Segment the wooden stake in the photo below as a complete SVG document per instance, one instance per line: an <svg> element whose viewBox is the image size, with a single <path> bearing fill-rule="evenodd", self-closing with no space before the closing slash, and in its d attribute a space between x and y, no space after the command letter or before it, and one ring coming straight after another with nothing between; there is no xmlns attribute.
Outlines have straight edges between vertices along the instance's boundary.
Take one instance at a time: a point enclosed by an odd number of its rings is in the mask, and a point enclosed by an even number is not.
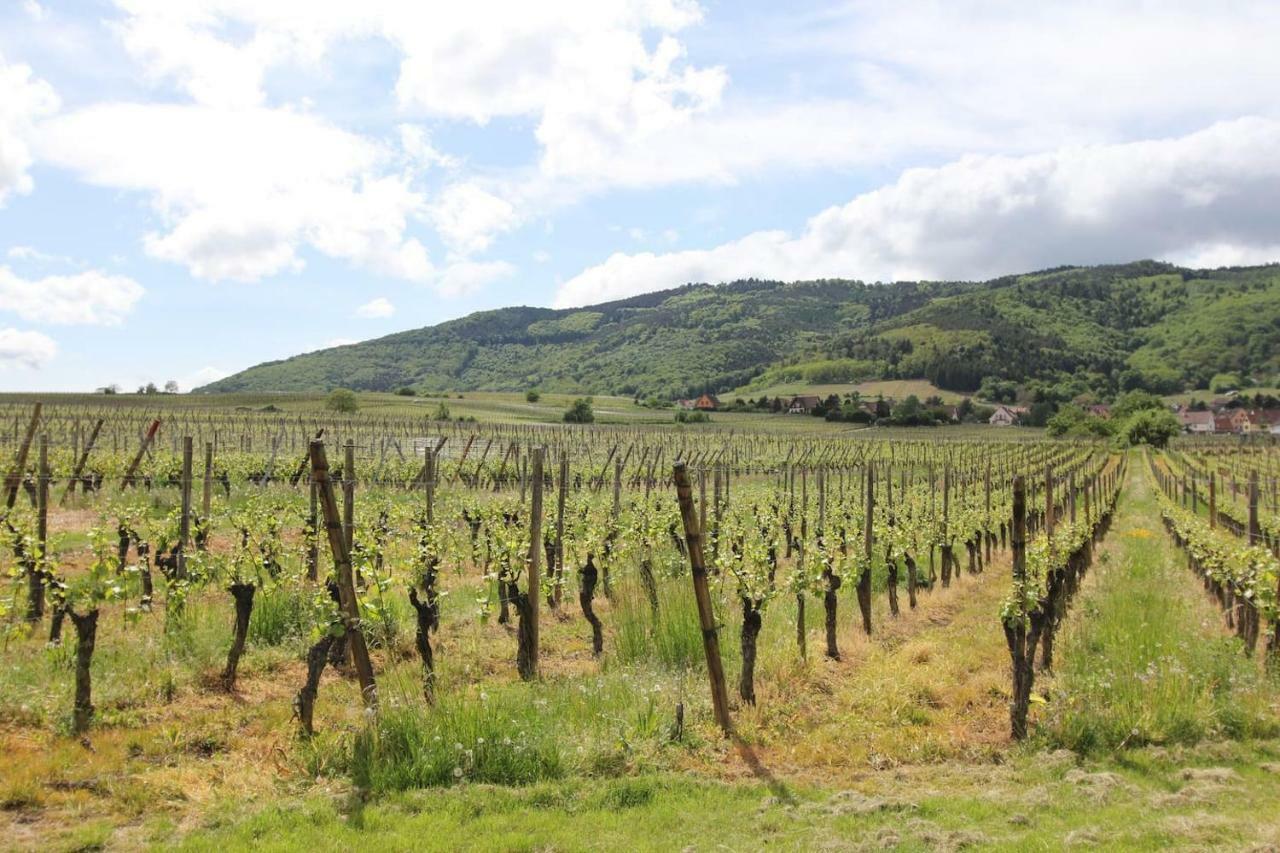
<svg viewBox="0 0 1280 853"><path fill-rule="evenodd" d="M211 515L211 507L213 480L213 442L206 442L204 450L204 471L202 487L202 518L208 521Z"/></svg>
<svg viewBox="0 0 1280 853"><path fill-rule="evenodd" d="M127 469L122 480L121 491L135 484L135 478L136 472L142 460L153 442L161 423L160 419L155 419L151 424L146 432L137 452Z"/></svg>
<svg viewBox="0 0 1280 853"><path fill-rule="evenodd" d="M189 435L182 438L182 469L180 486L181 492L181 506L178 557L176 571L179 578L186 578L186 553L190 543L192 483L193 473L193 440Z"/></svg>
<svg viewBox="0 0 1280 853"><path fill-rule="evenodd" d="M365 704L372 709L377 707L376 684L368 650L362 630L352 572L352 563L343 524L334 495L323 441L312 441L309 453L312 461L312 480L316 485L331 551L334 559L340 606L349 646L351 651Z"/></svg>
<svg viewBox="0 0 1280 853"><path fill-rule="evenodd" d="M6 492L6 509L12 509L16 501L17 493L22 483L29 452L42 411L42 404L37 402L34 407L33 413L12 469L6 478L5 486Z"/></svg>
<svg viewBox="0 0 1280 853"><path fill-rule="evenodd" d="M88 458L93 449L104 422L103 418L98 418L85 445L79 455L66 489L59 503L64 505L75 490L82 476Z"/></svg>
<svg viewBox="0 0 1280 853"><path fill-rule="evenodd" d="M354 440L348 439L344 447L344 462L342 486L343 492L343 534L348 551L352 550L354 538L354 503L355 481L355 449Z"/></svg>
<svg viewBox="0 0 1280 853"><path fill-rule="evenodd" d="M532 483L531 506L528 592L531 623L531 670L533 677L537 678L539 663L540 562L542 547L543 470L545 448L537 447L533 449L532 468Z"/></svg>
<svg viewBox="0 0 1280 853"><path fill-rule="evenodd" d="M692 491L685 464L679 460L674 466L673 473L685 533L693 583L709 676L714 715L722 731L727 735L732 731L725 680L711 598L708 585L703 546L703 536L693 504Z"/></svg>

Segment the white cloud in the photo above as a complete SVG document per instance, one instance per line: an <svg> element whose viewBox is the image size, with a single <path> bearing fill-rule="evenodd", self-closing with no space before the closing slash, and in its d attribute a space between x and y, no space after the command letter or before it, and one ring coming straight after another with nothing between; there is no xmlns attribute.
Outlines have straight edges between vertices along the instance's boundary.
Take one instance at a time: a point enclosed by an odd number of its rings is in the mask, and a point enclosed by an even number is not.
<svg viewBox="0 0 1280 853"><path fill-rule="evenodd" d="M396 308L386 297L379 297L358 307L356 311L357 316L368 319L381 319L388 318L394 315Z"/></svg>
<svg viewBox="0 0 1280 853"><path fill-rule="evenodd" d="M32 20L38 22L44 20L47 14L46 10L35 0L23 0L23 9Z"/></svg>
<svg viewBox="0 0 1280 853"><path fill-rule="evenodd" d="M495 281L510 277L517 269L511 264L504 261L456 261L447 267L439 279L437 286L441 293L451 296L462 295L474 292Z"/></svg>
<svg viewBox="0 0 1280 853"><path fill-rule="evenodd" d="M429 215L441 237L458 253L469 254L487 249L496 234L509 230L516 222L516 210L510 202L493 194L473 183L458 183L447 186L431 205Z"/></svg>
<svg viewBox="0 0 1280 853"><path fill-rule="evenodd" d="M119 325L145 292L140 284L127 277L107 274L94 270L68 275L53 275L34 280L22 279L7 267L0 266L0 311L12 311L27 321L55 324Z"/></svg>
<svg viewBox="0 0 1280 853"><path fill-rule="evenodd" d="M9 65L0 54L0 206L11 193L26 194L33 187L29 171L33 161L31 139L34 123L40 118L53 114L59 108L59 101L52 87L33 76L30 67L20 64Z"/></svg>
<svg viewBox="0 0 1280 853"><path fill-rule="evenodd" d="M961 153L1030 152L1065 143L1113 142L1143 134L1180 133L1225 117L1280 114L1280 54L1271 44L1280 25L1280 6L1268 0L1153 6L1144 0L1095 3L964 0L923 4L878 0L826 5L813 12L784 5L741 23L708 18L695 0L559 0L520 4L487 0L444 6L387 0L272 0L117 0L123 42L155 79L175 82L203 104L253 106L266 102L263 78L276 67L318 68L340 41L374 39L389 45L401 63L394 93L406 112L483 123L499 117L530 118L541 151L539 180L571 185L575 191L693 181L730 182L771 167L811 169L905 163L907 157L953 158ZM726 69L691 58L678 35L708 23L713 44L738 64L783 70L731 92ZM740 26L718 42L717 26Z"/></svg>
<svg viewBox="0 0 1280 853"><path fill-rule="evenodd" d="M406 233L408 218L421 210L424 198L410 187L407 177L386 172L391 156L386 147L336 127L319 118L287 110L214 108L197 106L102 104L56 117L43 125L40 136L42 158L74 171L92 184L147 193L168 229L146 235L145 248L152 256L185 265L195 277L250 281L304 267L300 251L304 246L388 276L430 282L434 271L424 246Z"/></svg>
<svg viewBox="0 0 1280 853"><path fill-rule="evenodd" d="M56 356L58 349L56 342L47 336L33 331L23 331L12 328L0 328L0 367L19 366L35 369L39 369Z"/></svg>
<svg viewBox="0 0 1280 853"><path fill-rule="evenodd" d="M13 260L43 263L53 263L74 265L76 263L73 259L63 256L47 253L28 245L16 245L10 247L6 252L6 256Z"/></svg>
<svg viewBox="0 0 1280 853"><path fill-rule="evenodd" d="M460 165L458 159L438 151L431 142L428 130L418 125L402 124L397 127L401 146L408 162L420 169L428 169L434 167L453 169Z"/></svg>
<svg viewBox="0 0 1280 853"><path fill-rule="evenodd" d="M473 260L502 235L590 192L685 183L729 183L781 170L900 169L907 164L952 162L966 153L1025 155L1046 149L1180 134L1241 114L1280 118L1280 54L1271 44L1280 26L1280 5L1264 0L1236 0L1227 11L1211 4L1152 7L1146 0L1088 4L960 1L925 5L873 0L803 9L781 7L750 20L707 20L696 0L553 0L533 5L487 0L448 5L382 0L115 0L120 41L158 87L174 87L197 103L192 107L107 105L52 122L51 159L103 185L148 193L164 223L145 242L151 255L184 264L198 277L251 280L300 269L307 248L382 274L433 284L452 294L508 271L502 263ZM273 79L326 78L342 42L381 45L399 64L393 93L401 110L394 148L343 131L323 119L273 106ZM495 135L528 129L537 148L536 161L469 175L466 163L437 149L421 120L487 123L510 118ZM782 268L823 268L836 257L798 262L789 236L754 235L734 252L653 256L656 270L719 273L727 254ZM436 267L408 224L429 222L459 268ZM449 183L435 198L424 195L412 181L437 168L447 170ZM705 24L740 28L693 42L686 33ZM4 190L4 122L0 117L0 196ZM624 255L608 261L614 275L635 264ZM690 52L686 44L717 51L716 59ZM722 60L742 74L734 88ZM910 258L888 266L911 269Z"/></svg>
<svg viewBox="0 0 1280 853"><path fill-rule="evenodd" d="M616 254L562 285L554 302L559 308L592 303L697 281L719 282L748 277L791 279L838 277L884 280L927 278L983 278L1059 264L1125 261L1139 257L1261 259L1275 247L1280 224L1280 122L1258 118L1219 123L1186 136L1148 142L1070 147L1023 157L969 156L941 167L908 169L896 182L815 215L797 237L778 231L757 232L711 249L661 254Z"/></svg>

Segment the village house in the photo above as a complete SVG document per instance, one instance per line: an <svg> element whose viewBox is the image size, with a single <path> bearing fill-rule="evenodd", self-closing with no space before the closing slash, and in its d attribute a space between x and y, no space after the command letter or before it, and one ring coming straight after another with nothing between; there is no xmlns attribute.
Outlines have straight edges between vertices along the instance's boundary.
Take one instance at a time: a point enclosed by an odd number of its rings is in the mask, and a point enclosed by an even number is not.
<svg viewBox="0 0 1280 853"><path fill-rule="evenodd" d="M1214 415L1214 433L1227 434L1235 432L1235 428L1229 415Z"/></svg>
<svg viewBox="0 0 1280 853"><path fill-rule="evenodd" d="M989 419L989 424L995 426L1012 426L1016 424L1021 416L1028 411L1025 407L1003 405L999 405Z"/></svg>
<svg viewBox="0 0 1280 853"><path fill-rule="evenodd" d="M788 405L787 410L787 414L810 414L821 403L821 398L816 395L800 395L792 398Z"/></svg>
<svg viewBox="0 0 1280 853"><path fill-rule="evenodd" d="M1184 432L1202 434L1215 432L1215 418L1212 412L1183 410L1177 414Z"/></svg>
<svg viewBox="0 0 1280 853"><path fill-rule="evenodd" d="M719 408L720 402L716 396L708 393L704 393L695 400L693 408L702 411L714 411Z"/></svg>
<svg viewBox="0 0 1280 853"><path fill-rule="evenodd" d="M1227 417L1231 426L1230 432L1237 433L1245 433L1251 431L1252 427L1252 421L1249 412L1242 408L1233 410Z"/></svg>

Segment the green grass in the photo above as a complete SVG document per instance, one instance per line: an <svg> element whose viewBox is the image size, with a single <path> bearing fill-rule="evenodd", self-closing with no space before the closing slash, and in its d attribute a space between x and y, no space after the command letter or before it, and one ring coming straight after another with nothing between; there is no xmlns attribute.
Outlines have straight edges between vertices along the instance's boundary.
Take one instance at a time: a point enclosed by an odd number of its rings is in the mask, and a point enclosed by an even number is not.
<svg viewBox="0 0 1280 853"><path fill-rule="evenodd" d="M1147 744L1193 743L1206 738L1275 736L1280 730L1275 711L1277 685L1261 672L1256 662L1244 656L1241 643L1223 629L1220 611L1203 593L1198 580L1185 566L1185 559L1161 526L1146 469L1132 473L1114 526L1094 568L1097 577L1085 586L1055 654L1059 667L1042 733L1049 743L1087 752Z"/></svg>
<svg viewBox="0 0 1280 853"><path fill-rule="evenodd" d="M370 801L321 795L285 796L245 815L239 803L226 802L180 843L181 849L198 851L311 849L568 850L774 849L1053 850L1079 845L1121 850L1195 850L1273 845L1280 836L1276 815L1276 742L1218 749L1140 751L1126 765L1076 761L1067 754L1019 754L1005 764L973 765L939 764L824 784L788 782L761 768L761 778L736 785L672 774L610 779L567 778L516 788L474 784L389 795ZM157 822L147 838L152 845L169 846L176 840L173 828Z"/></svg>
<svg viewBox="0 0 1280 853"><path fill-rule="evenodd" d="M704 666L705 659L696 606L688 581L658 579L658 609L656 617L638 579L629 578L618 587L611 628L614 632L613 659L623 666L649 661L675 670L681 670ZM731 653L722 638L722 656L729 657Z"/></svg>

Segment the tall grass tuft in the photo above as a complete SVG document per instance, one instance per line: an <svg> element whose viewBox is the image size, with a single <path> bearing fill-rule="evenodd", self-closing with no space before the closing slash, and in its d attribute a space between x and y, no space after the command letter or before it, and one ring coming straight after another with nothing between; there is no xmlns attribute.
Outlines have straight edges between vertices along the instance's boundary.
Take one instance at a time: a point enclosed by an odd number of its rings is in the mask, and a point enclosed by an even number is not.
<svg viewBox="0 0 1280 853"><path fill-rule="evenodd" d="M477 782L508 785L527 785L580 772L597 776L629 772L649 764L667 742L674 704L685 697L681 685L660 671L635 669L604 674L572 686L561 683L499 685L489 689L444 694L433 708L421 705L414 678L393 676L380 682L385 704L351 742L337 740L319 746L308 760L313 766L348 770L355 784L370 793Z"/></svg>
<svg viewBox="0 0 1280 853"><path fill-rule="evenodd" d="M308 636L312 620L311 592L306 589L279 588L261 592L255 600L249 627L248 642L255 646L277 646L296 639Z"/></svg>
<svg viewBox="0 0 1280 853"><path fill-rule="evenodd" d="M673 669L685 669L704 665L704 655L696 603L690 583L675 579L660 579L658 585L658 611L655 619L649 601L639 583L633 580L620 584L616 601L611 614L615 639L614 659L620 664L655 663ZM728 651L722 639L722 654Z"/></svg>
<svg viewBox="0 0 1280 853"><path fill-rule="evenodd" d="M555 733L533 703L515 696L497 695L480 701L449 697L432 709L405 705L384 709L373 724L355 738L352 759L352 777L357 786L375 792L450 785L469 781L514 785L522 785L562 777L566 767Z"/></svg>

